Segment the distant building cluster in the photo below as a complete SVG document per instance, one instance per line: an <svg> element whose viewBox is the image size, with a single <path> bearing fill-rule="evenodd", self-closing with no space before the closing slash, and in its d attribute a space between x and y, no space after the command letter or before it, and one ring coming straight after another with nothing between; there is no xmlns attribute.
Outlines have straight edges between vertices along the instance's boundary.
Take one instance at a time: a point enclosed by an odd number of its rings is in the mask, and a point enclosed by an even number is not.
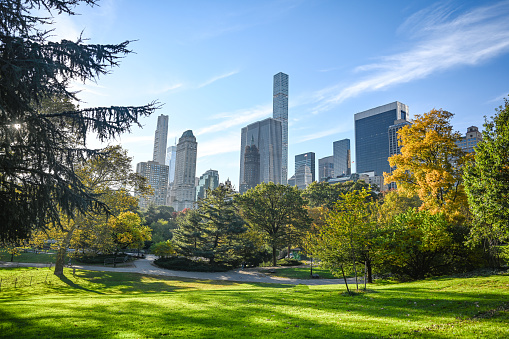
<svg viewBox="0 0 509 339"><path fill-rule="evenodd" d="M390 173L395 169L390 167L388 157L401 153L401 146L398 142L397 134L400 129L412 123L410 117L408 106L397 101L354 114L356 173L352 173L351 146L350 139L337 140L332 143L332 155L318 159L318 171L316 172L315 152L311 152L295 155L295 174L289 177L288 168L288 116L289 76L281 72L273 76L273 116L250 124L241 129L239 193L243 193L263 182L270 182L295 186L300 189L304 189L314 181L326 181L332 183L361 180L378 187L380 191L396 188L394 183L386 185L383 179L383 172ZM179 139L177 145L167 147L168 124L169 116L159 115L155 135L152 161L137 163L136 172L147 178L153 190L153 194L147 196L138 194L141 208L146 208L151 204L173 206L176 211L194 207L196 200L207 198L207 192L220 186L218 171L211 169L196 178L197 141L191 130L185 131ZM476 126L470 126L464 136L456 144L466 152L472 152L477 144L483 137ZM232 185L228 178L225 184Z"/></svg>

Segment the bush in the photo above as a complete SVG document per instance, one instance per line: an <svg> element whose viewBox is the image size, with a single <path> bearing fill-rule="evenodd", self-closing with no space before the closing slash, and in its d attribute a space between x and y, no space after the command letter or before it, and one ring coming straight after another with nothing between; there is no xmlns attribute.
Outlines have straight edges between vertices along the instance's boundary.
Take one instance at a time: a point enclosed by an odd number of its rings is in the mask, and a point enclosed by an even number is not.
<svg viewBox="0 0 509 339"><path fill-rule="evenodd" d="M233 267L224 264L218 263L212 265L208 262L202 261L196 261L183 257L170 257L166 258L160 258L155 260L154 263L158 266L162 268L181 271L204 272L224 272L232 269Z"/></svg>
<svg viewBox="0 0 509 339"><path fill-rule="evenodd" d="M104 264L104 260L107 258L112 258L116 256L112 254L97 254L95 255L82 255L73 257L73 261L74 260L80 263L87 264ZM115 257L121 257L126 256L123 254L119 254ZM131 260L131 258L129 255L129 260Z"/></svg>
<svg viewBox="0 0 509 339"><path fill-rule="evenodd" d="M296 266L304 264L300 261L295 259L286 258L277 261L277 264L281 266Z"/></svg>

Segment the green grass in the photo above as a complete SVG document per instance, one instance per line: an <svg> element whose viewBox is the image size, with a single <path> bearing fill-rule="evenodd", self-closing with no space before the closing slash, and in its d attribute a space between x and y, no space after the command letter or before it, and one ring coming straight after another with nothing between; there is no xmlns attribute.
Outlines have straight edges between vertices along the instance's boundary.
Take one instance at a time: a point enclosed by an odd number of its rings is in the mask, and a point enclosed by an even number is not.
<svg viewBox="0 0 509 339"><path fill-rule="evenodd" d="M155 338L166 337L189 338L265 338L414 338L509 338L509 274L483 277L455 278L449 277L410 283L382 283L371 285L369 291L352 296L344 295L344 285L319 286L256 284L195 280L110 272L76 271L75 277L66 269L66 278L55 277L49 269L0 269L0 277L3 283L0 295L0 338ZM14 288L11 282L17 276L23 287ZM32 286L27 282L32 276Z"/></svg>
<svg viewBox="0 0 509 339"><path fill-rule="evenodd" d="M274 276L297 279L310 279L310 266L295 266L297 267L279 268L275 269L275 273L270 274ZM324 269L319 267L313 267L313 274L319 274L320 278L327 279L337 279L328 269ZM267 270L259 270L263 272Z"/></svg>
<svg viewBox="0 0 509 339"><path fill-rule="evenodd" d="M39 253L35 254L35 253L28 252L26 253L22 253L13 257L13 262L28 263L55 263L56 259L56 255L53 251L51 254L43 253ZM11 255L7 253L5 249L0 249L0 261L9 262L11 261Z"/></svg>

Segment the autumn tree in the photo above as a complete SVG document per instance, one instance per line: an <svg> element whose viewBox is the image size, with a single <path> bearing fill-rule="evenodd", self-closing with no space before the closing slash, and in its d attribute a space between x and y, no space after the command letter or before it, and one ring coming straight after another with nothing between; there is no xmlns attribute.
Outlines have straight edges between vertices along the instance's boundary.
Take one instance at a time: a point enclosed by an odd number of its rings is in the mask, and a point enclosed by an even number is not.
<svg viewBox="0 0 509 339"><path fill-rule="evenodd" d="M121 251L130 248L140 249L144 244L144 242L151 239L151 232L149 227L141 225L141 219L138 214L130 211L120 213L118 216L111 217L108 221L111 237L114 244L114 253L115 255Z"/></svg>
<svg viewBox="0 0 509 339"><path fill-rule="evenodd" d="M371 198L376 199L378 198L378 194L373 191L378 187L372 187L363 180L358 180L356 181L350 181L342 183L314 182L307 186L305 190L302 191L302 196L308 203L309 207L318 207L323 206L329 209L332 209L335 203L341 198L341 194L364 189L368 191Z"/></svg>
<svg viewBox="0 0 509 339"><path fill-rule="evenodd" d="M498 246L509 240L509 102L506 97L504 107L500 107L494 117L490 120L486 119L484 126L483 139L475 148L475 160L464 168L465 189L467 193L469 204L473 219L473 226L471 230L471 239L474 244L482 243L487 250L492 265L499 266L500 262L498 258Z"/></svg>
<svg viewBox="0 0 509 339"><path fill-rule="evenodd" d="M76 166L99 152L86 147L86 137L93 132L101 142L130 131L133 125L139 124L139 118L151 114L157 107L154 103L139 107L118 107L77 108L66 104L78 102L77 93L69 88L73 81L96 81L98 77L107 73L110 67L118 66L121 57L129 53L129 40L118 44L99 45L86 43L86 39L79 37L74 40L50 41L53 12L63 15L74 15L74 8L82 3L94 7L96 0L12 0L2 2L0 6L0 210L0 240L28 239L33 230L43 228L51 224L60 225L62 221L90 211L107 212L107 208L76 173ZM45 101L58 101L56 106L45 105Z"/></svg>
<svg viewBox="0 0 509 339"><path fill-rule="evenodd" d="M305 201L301 196L299 190L295 187L285 185L270 183L261 183L261 184L236 197L236 199L241 209L242 216L249 224L250 228L263 234L268 244L272 249L272 262L275 267L277 263L278 250L288 244L288 238L292 228L301 229L305 229L309 227L311 221L305 208Z"/></svg>
<svg viewBox="0 0 509 339"><path fill-rule="evenodd" d="M455 143L461 138L459 132L453 132L450 122L453 114L446 111L434 109L422 115L416 115L412 125L404 126L398 133L398 141L402 147L401 154L396 154L389 158L390 165L395 168L391 174L384 173L385 183L396 182L399 189L410 195L417 194L422 202L421 209L436 213L443 212L450 219L461 219L468 211L467 202L462 179L462 167L469 158Z"/></svg>

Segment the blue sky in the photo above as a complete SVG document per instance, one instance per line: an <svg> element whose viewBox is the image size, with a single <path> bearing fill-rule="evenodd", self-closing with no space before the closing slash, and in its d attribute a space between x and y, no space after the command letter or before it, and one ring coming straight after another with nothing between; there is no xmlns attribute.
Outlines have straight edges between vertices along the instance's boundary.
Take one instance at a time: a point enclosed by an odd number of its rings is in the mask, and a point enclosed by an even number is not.
<svg viewBox="0 0 509 339"><path fill-rule="evenodd" d="M198 142L197 177L209 169L218 170L221 182L228 178L239 188L240 129L250 123L272 116L272 81L274 73L283 72L289 74L289 175L293 174L295 154L315 151L317 159L332 155L332 141L349 138L355 148L353 114L398 100L409 106L411 116L426 112L433 108L442 108L454 113L453 127L463 134L470 125L482 126L485 115L491 116L509 91L509 1L319 1L160 1L108 0L99 2L99 7L80 6L77 10L82 15L71 17L56 17L55 37L74 39L81 33L93 43L114 43L134 39L130 47L134 52L121 61L121 65L95 83L74 83L74 88L80 90L81 106L142 105L157 99L164 105L160 111L142 121L143 126L118 140L134 159L132 163L151 160L155 125L159 114L170 115L168 146L187 129L193 130Z"/></svg>

